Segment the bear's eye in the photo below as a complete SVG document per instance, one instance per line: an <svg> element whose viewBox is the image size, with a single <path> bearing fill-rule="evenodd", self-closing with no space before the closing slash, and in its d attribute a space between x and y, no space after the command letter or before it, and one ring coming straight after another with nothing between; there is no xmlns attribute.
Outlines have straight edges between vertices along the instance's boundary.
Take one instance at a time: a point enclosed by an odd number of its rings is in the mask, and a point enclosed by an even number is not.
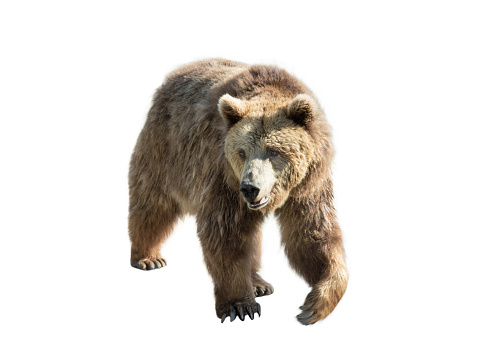
<svg viewBox="0 0 479 360"><path fill-rule="evenodd" d="M269 150L268 153L270 157L277 157L279 154L279 152L275 150Z"/></svg>
<svg viewBox="0 0 479 360"><path fill-rule="evenodd" d="M246 155L244 150L240 149L242 150L239 150L238 155L239 153L240 158L245 159Z"/></svg>

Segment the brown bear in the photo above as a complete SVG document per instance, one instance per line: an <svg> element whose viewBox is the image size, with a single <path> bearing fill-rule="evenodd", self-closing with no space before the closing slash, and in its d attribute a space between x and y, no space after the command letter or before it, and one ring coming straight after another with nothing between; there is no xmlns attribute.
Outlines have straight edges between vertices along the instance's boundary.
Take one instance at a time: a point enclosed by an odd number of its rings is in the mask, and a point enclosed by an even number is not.
<svg viewBox="0 0 479 360"><path fill-rule="evenodd" d="M159 250L178 220L186 214L196 215L197 230L207 268L213 280L217 315L223 322L228 315L232 322L237 316L243 321L246 314L252 319L262 313L256 298L273 293L273 287L259 276L261 249L261 228L264 217L273 212L280 224L282 243L291 265L312 287L297 318L303 324L311 324L328 316L343 296L348 280L341 234L334 209L331 170L333 151L329 126L315 97L304 84L279 67L250 65L221 59L208 59L183 66L171 73L157 91L132 156L129 175L129 233L131 241L131 266L144 270L153 270L167 265Z"/></svg>

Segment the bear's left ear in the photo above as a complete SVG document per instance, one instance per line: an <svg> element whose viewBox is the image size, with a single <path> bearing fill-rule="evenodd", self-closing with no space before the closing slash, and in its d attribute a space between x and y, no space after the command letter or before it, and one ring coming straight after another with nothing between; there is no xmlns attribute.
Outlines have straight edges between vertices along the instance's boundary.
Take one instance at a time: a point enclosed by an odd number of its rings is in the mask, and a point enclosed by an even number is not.
<svg viewBox="0 0 479 360"><path fill-rule="evenodd" d="M291 119L300 125L307 126L313 121L315 116L317 112L317 106L315 100L310 96L306 94L299 94L291 101L287 108L287 117Z"/></svg>
<svg viewBox="0 0 479 360"><path fill-rule="evenodd" d="M231 126L232 126L239 121L248 113L249 109L248 103L239 99L233 97L228 94L224 94L219 100L218 105L218 109L221 115L226 122Z"/></svg>

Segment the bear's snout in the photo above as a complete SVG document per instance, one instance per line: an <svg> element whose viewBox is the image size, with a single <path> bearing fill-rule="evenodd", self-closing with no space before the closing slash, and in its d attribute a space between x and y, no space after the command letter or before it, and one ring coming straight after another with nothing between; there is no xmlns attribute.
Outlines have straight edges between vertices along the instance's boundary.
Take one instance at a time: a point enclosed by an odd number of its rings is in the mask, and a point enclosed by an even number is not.
<svg viewBox="0 0 479 360"><path fill-rule="evenodd" d="M240 191L247 203L249 208L254 210L262 208L267 204L270 199L270 194L275 181L274 172L271 162L267 159L255 157L251 160L247 161L244 168L240 185Z"/></svg>
<svg viewBox="0 0 479 360"><path fill-rule="evenodd" d="M258 198L261 191L257 184L251 183L241 182L240 191L245 199L249 208L252 209L257 209L261 208L267 204L270 199L270 195L269 194L259 199Z"/></svg>
<svg viewBox="0 0 479 360"><path fill-rule="evenodd" d="M246 200L251 203L255 201L260 191L260 189L256 186L252 184L248 184L243 182L240 187L240 191Z"/></svg>

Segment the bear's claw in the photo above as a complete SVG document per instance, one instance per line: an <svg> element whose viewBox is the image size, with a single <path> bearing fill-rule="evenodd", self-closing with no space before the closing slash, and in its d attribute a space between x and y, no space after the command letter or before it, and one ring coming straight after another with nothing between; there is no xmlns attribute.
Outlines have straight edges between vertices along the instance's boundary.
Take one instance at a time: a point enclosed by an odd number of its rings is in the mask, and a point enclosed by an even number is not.
<svg viewBox="0 0 479 360"><path fill-rule="evenodd" d="M271 294L274 292L274 288L270 285L269 284L264 286L256 285L254 289L255 294L255 298L256 297L266 296Z"/></svg>
<svg viewBox="0 0 479 360"><path fill-rule="evenodd" d="M271 294L275 291L274 290L273 286L264 280L261 276L256 273L252 273L253 292L256 298L257 297L266 296Z"/></svg>
<svg viewBox="0 0 479 360"><path fill-rule="evenodd" d="M297 320L302 324L305 325L310 325L316 322L317 321L316 317L317 317L316 311L310 308L309 306L304 305L300 307L300 310L302 310L302 312L296 316Z"/></svg>
<svg viewBox="0 0 479 360"><path fill-rule="evenodd" d="M248 304L246 305L241 304L237 305L233 305L229 307L229 309L224 312L221 319L221 323L223 323L229 314L230 318L230 322L233 322L236 318L238 316L242 322L245 318L245 314L249 314L248 315L252 321L254 318L254 313L256 312L260 318L261 314L261 308L259 303L255 303L253 306Z"/></svg>
<svg viewBox="0 0 479 360"><path fill-rule="evenodd" d="M156 258L158 259L144 259L140 260L133 264L131 265L134 267L141 270L152 270L161 268L166 266L167 264L165 259L161 258Z"/></svg>
<svg viewBox="0 0 479 360"><path fill-rule="evenodd" d="M314 313L313 311L308 311L306 312L304 311L298 315L297 316L298 321L304 325L309 325L310 323L311 318L313 317Z"/></svg>

